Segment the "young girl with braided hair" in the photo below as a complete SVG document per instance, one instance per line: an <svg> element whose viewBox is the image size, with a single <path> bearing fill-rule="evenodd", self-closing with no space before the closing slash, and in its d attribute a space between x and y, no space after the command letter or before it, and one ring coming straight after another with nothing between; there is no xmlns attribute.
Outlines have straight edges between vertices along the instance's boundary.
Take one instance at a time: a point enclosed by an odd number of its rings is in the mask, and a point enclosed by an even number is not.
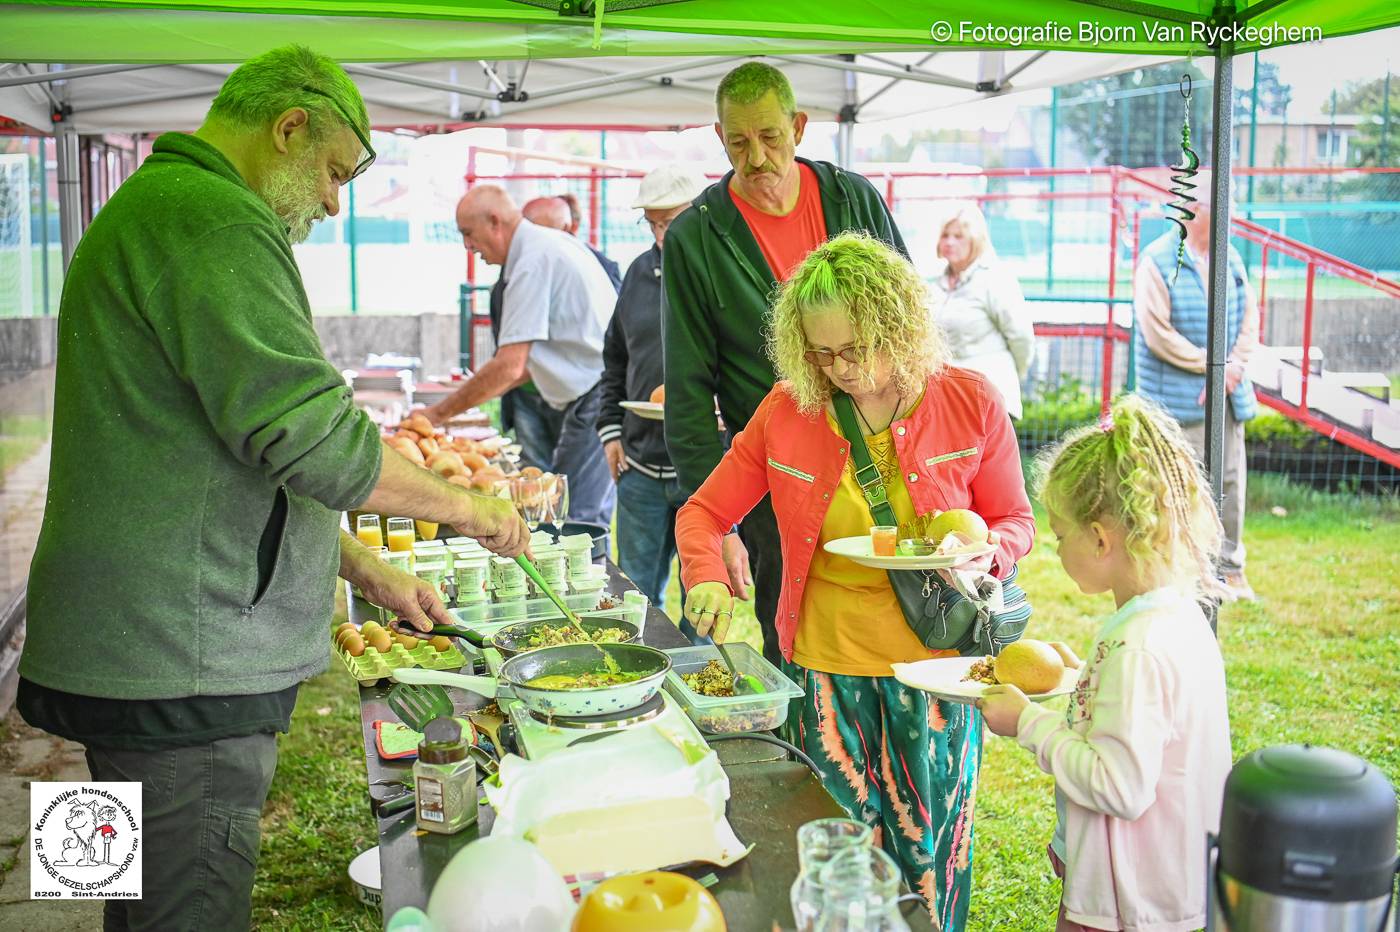
<svg viewBox="0 0 1400 932"><path fill-rule="evenodd" d="M1185 932L1205 925L1206 834L1218 828L1224 782L1231 764L1224 670L1219 648L1200 603L1218 591L1214 569L1221 531L1206 482L1178 425L1166 412L1139 396L1127 395L1113 406L1110 419L1072 434L1040 460L1040 497L1047 510L1063 568L1086 595L1111 591L1118 609L1103 622L1065 714L1029 702L1015 686L993 687L979 704L989 730L1016 739L1055 780L1058 823L1048 854L1063 883L1057 932L1091 929L1130 932Z"/></svg>

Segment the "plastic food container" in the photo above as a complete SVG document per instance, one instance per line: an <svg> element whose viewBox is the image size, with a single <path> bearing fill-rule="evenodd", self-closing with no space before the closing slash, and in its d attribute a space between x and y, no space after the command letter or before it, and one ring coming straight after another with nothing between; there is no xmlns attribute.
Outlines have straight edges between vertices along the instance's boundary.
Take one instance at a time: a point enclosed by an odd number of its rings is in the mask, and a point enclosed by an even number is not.
<svg viewBox="0 0 1400 932"><path fill-rule="evenodd" d="M789 700L803 696L803 690L748 645L740 641L725 645L738 673L754 675L762 684L765 691L759 694L730 697L707 697L694 692L681 680L681 675L699 672L711 659L723 663L716 648L708 645L665 650L672 660L672 669L667 675L664 686L698 728L709 734L727 734L771 730L776 728L786 719Z"/></svg>
<svg viewBox="0 0 1400 932"><path fill-rule="evenodd" d="M549 599L527 599L508 603L486 602L449 608L449 613L484 637L488 637L507 625L522 621L547 620L559 618L559 611ZM628 592L619 597L608 597L613 604L607 608L597 608L604 596L595 593L562 595L563 602L583 619L617 619L630 622L638 627L639 632L645 631L648 600L641 592Z"/></svg>
<svg viewBox="0 0 1400 932"><path fill-rule="evenodd" d="M421 579L425 580L437 590L441 598L447 599L447 581L453 574L453 560L451 554L445 550L429 554L419 553L415 555L414 573Z"/></svg>
<svg viewBox="0 0 1400 932"><path fill-rule="evenodd" d="M513 560L500 557L492 557L490 565L490 585L492 589L513 592L517 590L524 591L527 586L527 578L521 567Z"/></svg>
<svg viewBox="0 0 1400 932"><path fill-rule="evenodd" d="M489 567L486 559L455 560L453 570L458 592L458 600L460 604L469 604L484 601L487 597L486 591L489 578Z"/></svg>

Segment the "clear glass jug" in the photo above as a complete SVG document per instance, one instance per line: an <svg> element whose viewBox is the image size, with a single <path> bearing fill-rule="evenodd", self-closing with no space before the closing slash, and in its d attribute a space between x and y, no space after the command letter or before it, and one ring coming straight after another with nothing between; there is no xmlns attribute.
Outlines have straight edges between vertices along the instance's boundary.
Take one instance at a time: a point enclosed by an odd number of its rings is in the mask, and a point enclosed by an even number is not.
<svg viewBox="0 0 1400 932"><path fill-rule="evenodd" d="M791 889L791 904L797 932L812 932L822 908L823 898L817 874L837 853L854 848L869 848L872 838L872 830L867 824L853 820L832 818L817 820L804 824L797 833L799 861L799 873Z"/></svg>
<svg viewBox="0 0 1400 932"><path fill-rule="evenodd" d="M895 861L881 849L867 846L839 851L819 872L817 882L822 894L821 910L813 928L815 932L911 932L899 910L901 873Z"/></svg>

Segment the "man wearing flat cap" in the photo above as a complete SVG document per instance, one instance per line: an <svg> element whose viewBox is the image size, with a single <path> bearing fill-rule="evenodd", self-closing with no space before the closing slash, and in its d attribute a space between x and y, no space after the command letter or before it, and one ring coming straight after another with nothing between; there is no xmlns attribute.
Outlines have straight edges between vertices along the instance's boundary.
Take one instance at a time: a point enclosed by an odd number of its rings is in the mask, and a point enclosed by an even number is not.
<svg viewBox="0 0 1400 932"><path fill-rule="evenodd" d="M660 167L642 178L633 208L639 208L656 242L632 262L625 275L604 344L603 398L597 426L611 472L618 485L617 539L620 567L655 604L662 604L672 560L675 554L674 519L684 499L667 450L662 421L646 419L622 407L622 401L648 401L663 381L661 318L662 250L668 227L706 186L706 179L697 171L673 164Z"/></svg>

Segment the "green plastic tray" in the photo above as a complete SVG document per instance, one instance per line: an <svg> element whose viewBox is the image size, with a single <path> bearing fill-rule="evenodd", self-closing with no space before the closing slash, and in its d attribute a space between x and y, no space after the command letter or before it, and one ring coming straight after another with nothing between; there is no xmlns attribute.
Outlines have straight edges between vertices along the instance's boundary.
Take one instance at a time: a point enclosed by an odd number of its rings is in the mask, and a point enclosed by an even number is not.
<svg viewBox="0 0 1400 932"><path fill-rule="evenodd" d="M389 651L382 653L367 648L363 655L355 657L333 644L333 649L352 676L361 684L368 685L388 676L391 670L416 666L432 670L457 670L466 663L466 658L455 642L449 650L439 651L426 642L411 651L395 642Z"/></svg>

